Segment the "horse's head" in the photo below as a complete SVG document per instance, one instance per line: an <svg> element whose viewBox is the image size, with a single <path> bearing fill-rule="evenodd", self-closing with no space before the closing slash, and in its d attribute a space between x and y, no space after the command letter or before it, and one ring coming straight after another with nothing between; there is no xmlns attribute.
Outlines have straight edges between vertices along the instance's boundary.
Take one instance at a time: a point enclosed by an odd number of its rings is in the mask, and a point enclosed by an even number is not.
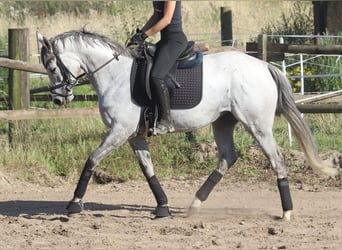
<svg viewBox="0 0 342 250"><path fill-rule="evenodd" d="M70 71L65 65L61 59L60 55L55 52L51 43L47 38L42 35L38 33L38 41L42 44L41 53L41 59L44 66L48 74L50 81L50 89L53 102L58 105L62 105L72 101L74 97L73 95L72 88L75 84L77 80L74 76Z"/></svg>

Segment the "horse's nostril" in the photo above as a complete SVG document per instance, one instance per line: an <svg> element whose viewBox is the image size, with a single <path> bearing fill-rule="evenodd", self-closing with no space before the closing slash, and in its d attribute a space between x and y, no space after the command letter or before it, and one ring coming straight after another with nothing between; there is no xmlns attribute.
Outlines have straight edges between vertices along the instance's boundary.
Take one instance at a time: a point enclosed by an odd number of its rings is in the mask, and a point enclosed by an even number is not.
<svg viewBox="0 0 342 250"><path fill-rule="evenodd" d="M53 102L55 104L60 106L64 103L59 99L54 99Z"/></svg>

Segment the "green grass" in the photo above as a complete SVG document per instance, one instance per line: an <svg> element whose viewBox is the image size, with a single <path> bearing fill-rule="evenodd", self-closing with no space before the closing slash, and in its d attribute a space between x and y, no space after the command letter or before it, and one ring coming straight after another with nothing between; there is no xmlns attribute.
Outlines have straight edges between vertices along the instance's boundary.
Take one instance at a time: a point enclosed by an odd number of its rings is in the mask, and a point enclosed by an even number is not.
<svg viewBox="0 0 342 250"><path fill-rule="evenodd" d="M342 150L342 114L306 114L305 117L309 124L312 131L315 136L316 142L322 152L325 152L331 150L335 150L341 152Z"/></svg>
<svg viewBox="0 0 342 250"><path fill-rule="evenodd" d="M101 120L92 118L82 119L58 119L30 121L30 133L23 138L23 132L16 130L13 147L9 147L7 140L7 123L1 122L0 144L2 148L0 155L0 167L8 171L21 173L24 179L33 182L37 179L40 173L45 171L52 175L62 176L68 178L72 173L81 171L88 156L101 142L107 131ZM170 134L158 137L148 138L156 173L162 178L178 178L182 176L189 178L207 175L216 167L216 159L214 154L206 156L203 160L199 158L200 145L213 141L211 127L206 127L194 133L195 139L189 141L185 133ZM305 115L309 123L321 152L332 150L340 151L342 147L341 127L342 121L341 115L316 115ZM126 180L144 178L129 144L125 143L101 162L98 168L106 171L114 177ZM247 164L250 160L249 150L257 145L252 137L246 132L242 126L238 124L234 138L241 160ZM284 148L290 148L288 139L287 124L283 118L277 117L274 126L274 134L279 145ZM259 173L254 167L240 169L239 175L254 176ZM293 149L299 149L298 144L294 141Z"/></svg>

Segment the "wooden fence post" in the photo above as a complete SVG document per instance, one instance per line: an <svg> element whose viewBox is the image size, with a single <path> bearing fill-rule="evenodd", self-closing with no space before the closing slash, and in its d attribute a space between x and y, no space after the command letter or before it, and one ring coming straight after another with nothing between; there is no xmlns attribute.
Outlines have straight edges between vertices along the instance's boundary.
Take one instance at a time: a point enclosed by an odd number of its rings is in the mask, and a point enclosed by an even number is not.
<svg viewBox="0 0 342 250"><path fill-rule="evenodd" d="M9 69L8 81L9 103L9 107L11 110L24 109L28 109L30 104L29 81L27 72L19 71L20 70ZM19 28L15 29L8 29L8 54L10 59L25 61L29 61L29 30L26 28ZM9 122L9 139L10 145L12 145L13 139L13 134L14 130L18 130L19 140L21 141L25 141L27 137L27 133L29 129L29 123L26 121L22 121L18 122Z"/></svg>
<svg viewBox="0 0 342 250"><path fill-rule="evenodd" d="M230 8L225 7L221 7L221 45L224 46L232 46L233 42L232 43L233 38L232 23L232 12Z"/></svg>
<svg viewBox="0 0 342 250"><path fill-rule="evenodd" d="M258 37L258 58L264 60L262 61L267 61L267 36L264 34L259 34Z"/></svg>

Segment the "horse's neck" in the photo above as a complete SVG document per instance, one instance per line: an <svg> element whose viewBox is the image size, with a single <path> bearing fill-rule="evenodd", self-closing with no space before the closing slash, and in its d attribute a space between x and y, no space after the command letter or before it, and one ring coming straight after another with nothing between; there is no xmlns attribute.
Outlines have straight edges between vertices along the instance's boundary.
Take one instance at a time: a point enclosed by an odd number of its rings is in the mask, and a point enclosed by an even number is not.
<svg viewBox="0 0 342 250"><path fill-rule="evenodd" d="M124 56L119 56L118 59L114 59L115 55L111 54L108 56L96 57L98 58L93 57L91 61L84 62L82 63L87 63L88 72L91 81L96 91L99 96L106 96L109 92L116 95L121 94L129 95L130 83L129 85L131 67L132 65L132 59Z"/></svg>
<svg viewBox="0 0 342 250"><path fill-rule="evenodd" d="M105 67L105 66L109 61L113 59L114 55L113 51L108 50L104 50L93 48L91 49L87 48L83 50L80 50L80 52L78 56L82 62L82 64L84 68L88 74L91 74L96 71L100 71L101 69Z"/></svg>

